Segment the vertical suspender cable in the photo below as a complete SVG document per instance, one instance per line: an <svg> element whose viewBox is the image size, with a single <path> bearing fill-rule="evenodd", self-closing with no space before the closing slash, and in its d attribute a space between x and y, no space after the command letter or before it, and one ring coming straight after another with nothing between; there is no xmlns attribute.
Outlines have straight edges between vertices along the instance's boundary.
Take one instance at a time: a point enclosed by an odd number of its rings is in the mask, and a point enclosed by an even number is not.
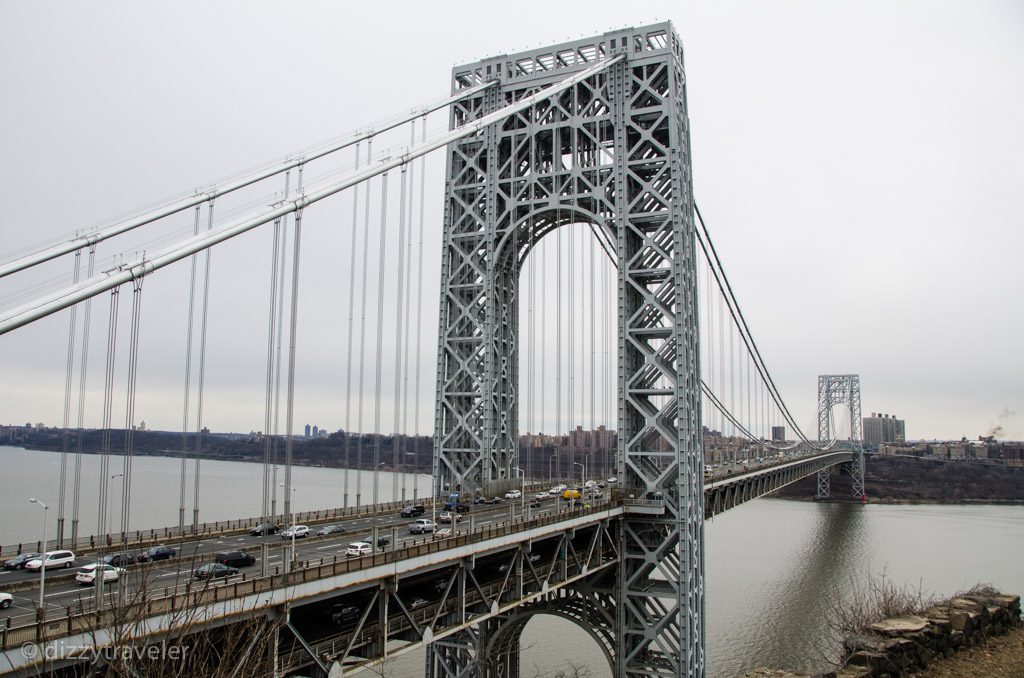
<svg viewBox="0 0 1024 678"><path fill-rule="evenodd" d="M555 390L555 446L554 450L556 471L557 477L561 478L561 466L559 458L559 452L562 429L561 407L562 385L562 367L561 363L562 353L562 280L561 273L563 230L560 226L556 208L556 330L555 334L556 348L555 381L556 385Z"/></svg>
<svg viewBox="0 0 1024 678"><path fill-rule="evenodd" d="M122 544L127 548L128 533L130 525L134 422L141 315L141 298L143 278L133 280L132 312L130 331L128 373L126 391L126 411L125 440L123 464L121 512L121 533Z"/></svg>
<svg viewBox="0 0 1024 678"><path fill-rule="evenodd" d="M359 193L359 184L355 184L352 191L352 239L350 249L350 262L347 351L346 370L345 450L344 493L344 501L343 505L346 509L349 504L350 473L351 461L351 442L353 435L351 412L352 375L354 318L356 257L358 228L357 223L357 217ZM357 142L355 149L355 170L359 170L360 162L360 148Z"/></svg>
<svg viewBox="0 0 1024 678"><path fill-rule="evenodd" d="M189 291L186 348L184 401L183 408L181 452L180 485L179 520L179 532L184 534L184 522L186 495L187 462L189 443L189 406L193 331L195 290L197 259L198 255L191 255L190 260L191 267ZM201 207L196 205L194 215L194 224L193 235L198 234Z"/></svg>
<svg viewBox="0 0 1024 678"><path fill-rule="evenodd" d="M294 420L294 391L297 333L299 271L302 216L302 209L298 209L294 216L293 252L291 288L287 382L285 458L284 503L284 513L287 517L286 522L289 527L294 526L294 512L292 486L292 468ZM301 196L303 192L303 165L298 167L297 194ZM293 550L290 560L295 556ZM287 571L291 570L290 562Z"/></svg>
<svg viewBox="0 0 1024 678"><path fill-rule="evenodd" d="M278 453L280 441L280 400L284 319L284 297L287 261L287 235L288 223L287 219L283 219L281 225L280 256L278 268L280 283L278 287L276 328L274 404L274 420L273 427L271 487L271 514L277 517L277 489ZM287 200L290 194L290 170L285 175L285 186L282 200Z"/></svg>
<svg viewBox="0 0 1024 678"><path fill-rule="evenodd" d="M373 491L373 506L379 505L379 478L382 437L381 426L381 384L383 355L382 350L383 332L384 288L386 256L387 188L388 173L384 172L381 177L381 209L378 268L376 331L374 418Z"/></svg>
<svg viewBox="0 0 1024 678"><path fill-rule="evenodd" d="M60 478L57 520L56 543L59 548L64 546L64 530L68 456L70 444L70 415L72 380L74 361L75 338L77 305L71 307L69 317L69 335L66 362L65 397L64 401L62 447L60 466ZM81 259L81 249L75 252L73 275L73 284L77 284L79 279Z"/></svg>
<svg viewBox="0 0 1024 678"><path fill-rule="evenodd" d="M392 473L392 501L399 499L399 476L402 470L400 450L402 403L400 396L402 383L403 310L405 275L405 243L407 172L408 165L402 165L400 175L399 231L398 240L398 256L397 267L398 271L397 288L395 343L395 384L393 396L394 424L393 428L392 449L393 464ZM401 494L401 499L405 499L404 485ZM381 303L383 300L383 288L381 288ZM378 325L384 320L382 316Z"/></svg>
<svg viewBox="0 0 1024 678"><path fill-rule="evenodd" d="M80 502L82 451L84 428L85 389L86 385L91 316L91 299L85 301L83 323L83 332L80 365L76 443L72 504L71 545L77 545ZM87 277L91 277L94 269L96 245L92 245L89 249L89 256L87 268Z"/></svg>
<svg viewBox="0 0 1024 678"><path fill-rule="evenodd" d="M109 541L110 535L107 526L107 508L109 472L109 464L112 410L115 369L118 307L120 287L115 287L111 292L108 325L107 347L105 369L104 400L102 416L103 428L101 450L97 533L105 536L101 543L101 548Z"/></svg>
<svg viewBox="0 0 1024 678"><path fill-rule="evenodd" d="M419 221L418 228L418 242L416 324L416 344L417 348L421 346L422 334L422 324L421 320L422 306L424 236L425 193L425 156L421 156L420 161ZM419 350L417 350L415 386L414 391L414 441L413 452L417 465L419 461L419 421L420 383L422 364ZM421 139L424 143L426 139L426 119L424 115L421 126ZM418 496L418 483L414 483L413 492L414 501Z"/></svg>
<svg viewBox="0 0 1024 678"><path fill-rule="evenodd" d="M363 415L365 359L366 312L367 300L368 248L370 224L371 185L368 179L365 205L362 262L362 268L360 340L358 357L359 369L357 411L357 416L359 428L359 438L357 444L356 506L361 506L363 469L364 424ZM368 141L367 152L367 165L372 165L372 138Z"/></svg>
<svg viewBox="0 0 1024 678"><path fill-rule="evenodd" d="M96 533L103 536L98 541L98 555L101 555L111 539L107 516L108 496L110 443L115 366L118 307L120 287L116 287L111 290L108 326L107 346L105 366L104 396L102 418L102 434L97 521ZM102 585L97 585L96 590L96 609L100 608L102 601Z"/></svg>
<svg viewBox="0 0 1024 678"><path fill-rule="evenodd" d="M278 260L281 236L281 219L274 221L272 244L270 275L270 290L268 302L266 379L265 388L264 454L262 477L263 487L262 502L261 537L266 535L266 526L272 519L270 500L271 496L271 470L273 443L272 427L274 392L274 343L276 331L277 299L279 281ZM268 571L269 548L267 542L261 538L261 574L266 575Z"/></svg>
<svg viewBox="0 0 1024 678"><path fill-rule="evenodd" d="M205 251L203 294L201 313L200 338L200 359L198 371L197 398L197 436L194 459L193 525L193 531L198 530L200 505L199 497L201 462L203 451L204 432L203 427L203 412L208 312L211 254L212 247ZM212 230L214 204L211 200L208 204L208 230Z"/></svg>
<svg viewBox="0 0 1024 678"><path fill-rule="evenodd" d="M549 339L545 331L547 324L547 300L549 292L546 286L547 274L547 247L550 241L541 244L539 254L541 258L540 309L539 335L540 353L540 381L539 406L540 420L538 424L538 435L542 433L547 424L546 395L548 389L546 365L548 351L546 345ZM542 435L541 436L540 444L545 453L541 456L546 457L546 446ZM546 463L550 466L549 460L545 458L542 463Z"/></svg>
<svg viewBox="0 0 1024 678"><path fill-rule="evenodd" d="M410 467L407 460L408 454L409 387L411 324L412 266L413 244L413 206L415 194L415 162L409 162L408 193L406 221L408 232L406 243L405 278L404 338L402 350L402 420L400 432L396 432L402 442L400 459L401 479L401 499L405 502L407 495L408 472ZM415 145L415 121L412 122L410 133L410 149ZM415 475L412 482L415 486ZM411 467L415 470L415 464Z"/></svg>

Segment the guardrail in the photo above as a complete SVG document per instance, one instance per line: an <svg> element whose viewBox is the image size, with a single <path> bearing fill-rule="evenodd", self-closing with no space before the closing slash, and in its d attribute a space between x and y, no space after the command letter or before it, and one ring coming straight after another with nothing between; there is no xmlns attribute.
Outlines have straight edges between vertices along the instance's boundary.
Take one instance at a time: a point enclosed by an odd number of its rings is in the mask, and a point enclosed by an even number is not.
<svg viewBox="0 0 1024 678"><path fill-rule="evenodd" d="M302 567L289 573L281 573L277 567L272 575L249 578L243 573L241 580L219 585L206 584L201 588L172 593L100 611L73 611L69 608L65 616L50 620L39 614L37 621L20 626L11 625L8 617L7 627L0 627L0 649L5 650L27 643L37 643L71 635L121 625L134 629L144 619L159 615L186 615L189 609L346 573L458 547L603 511L618 504L613 500L605 500L591 505L531 519L510 521L486 526L477 530L440 539L429 537L400 548L357 558L346 558L304 562Z"/></svg>
<svg viewBox="0 0 1024 678"><path fill-rule="evenodd" d="M73 545L67 540L59 547L56 540L47 540L45 550L66 549L74 551L78 555L102 549L139 549L160 545L181 543L197 539L226 536L247 532L265 521L261 515L249 518L201 523L195 529L187 525L183 531L177 526L134 531L127 534L95 535L80 537ZM437 496L388 502L382 504L342 507L294 513L294 523L314 525L335 520L372 517L396 511L410 504L444 503L446 499ZM43 542L37 541L0 546L0 559L8 558L27 552L44 552ZM526 487L526 493L549 487L550 483L535 483ZM277 524L283 524L287 516L279 515L267 519Z"/></svg>

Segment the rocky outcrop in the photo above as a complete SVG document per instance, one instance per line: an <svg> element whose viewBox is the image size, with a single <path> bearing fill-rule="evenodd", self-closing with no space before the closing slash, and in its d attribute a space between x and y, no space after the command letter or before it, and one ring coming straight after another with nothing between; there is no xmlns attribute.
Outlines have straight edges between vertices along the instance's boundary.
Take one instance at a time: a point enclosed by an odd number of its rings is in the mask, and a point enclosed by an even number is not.
<svg viewBox="0 0 1024 678"><path fill-rule="evenodd" d="M1005 634L1010 628L1021 625L1020 596L988 592L981 594L966 594L930 608L921 614L882 620L870 625L864 634L847 638L844 644L847 654L843 668L835 674L837 678L904 678L922 669L937 659L952 656L959 648L973 646L989 636Z"/></svg>

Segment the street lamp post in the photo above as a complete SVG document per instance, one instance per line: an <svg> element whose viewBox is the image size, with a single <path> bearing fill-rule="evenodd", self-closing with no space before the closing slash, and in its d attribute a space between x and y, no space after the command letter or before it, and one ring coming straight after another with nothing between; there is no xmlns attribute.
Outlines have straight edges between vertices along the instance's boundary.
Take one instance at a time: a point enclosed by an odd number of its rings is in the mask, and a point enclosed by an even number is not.
<svg viewBox="0 0 1024 678"><path fill-rule="evenodd" d="M294 503L296 488L292 486L291 490L292 496L289 506L292 510L289 516L288 528L291 532L291 555L288 562L288 566L285 571L286 573L291 571L293 567L295 558L296 534L293 515L294 515ZM280 484L280 487L284 488L285 484Z"/></svg>
<svg viewBox="0 0 1024 678"><path fill-rule="evenodd" d="M46 527L48 519L48 505L34 497L29 499L30 503L36 503L43 507L44 511L44 515L42 537L42 549L40 573L40 589L38 607L41 614L44 608L45 573L47 556L46 541Z"/></svg>
<svg viewBox="0 0 1024 678"><path fill-rule="evenodd" d="M526 518L525 513L525 471L518 467L513 467L512 471L513 470L520 476L521 482L521 489L520 493L521 503L521 515L525 521Z"/></svg>
<svg viewBox="0 0 1024 678"><path fill-rule="evenodd" d="M581 469L581 476L580 489L579 493L582 500L584 490L585 464L578 462L573 462L575 466L579 466ZM575 502L575 498L573 498L572 502Z"/></svg>

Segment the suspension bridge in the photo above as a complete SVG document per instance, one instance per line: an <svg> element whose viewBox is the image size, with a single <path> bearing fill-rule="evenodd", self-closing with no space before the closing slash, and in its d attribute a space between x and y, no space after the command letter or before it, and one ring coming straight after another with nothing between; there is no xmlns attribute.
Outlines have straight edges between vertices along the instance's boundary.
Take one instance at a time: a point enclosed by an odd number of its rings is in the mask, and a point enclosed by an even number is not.
<svg viewBox="0 0 1024 678"><path fill-rule="evenodd" d="M858 375L822 375L818 384L817 438L806 436L772 379L693 195L683 45L668 22L456 66L449 95L229 180L7 258L0 266L5 285L24 279L0 314L0 334L22 331L58 312L68 320L63 410L64 432L53 536L39 550L74 548L82 558L171 543L183 558L135 569L124 586L100 586L76 605L5 617L0 642L7 664L15 673L75 665L86 648L157 639L265 619L276 623L254 655L271 675L343 675L425 646L427 676L518 676L519 633L534 614L554 614L578 624L596 640L615 676L704 676L704 520L804 477L817 477L817 496L827 498L836 466L850 474L854 496L864 495ZM210 254L242 238L260 238L268 249L248 266L266 269L266 285L250 292L263 305L264 328L234 340L264 343L262 412L263 480L249 518L223 523L201 523L200 485L208 409L208 347L218 319L208 306L218 269ZM338 294L346 321L337 337L345 431L373 435L345 437L346 467L359 471L339 489L341 505L299 515L294 509L292 473L296 427L297 365L304 343L322 330L298 326L302 290L322 284L299 275L312 253L302 247L309 229L341 229L348 246L333 254L345 283ZM186 283L173 286L188 309L182 327L182 442L176 525L139 530L132 520L132 462L149 289L184 270ZM555 437L554 459L564 480L588 465L584 453L564 444L566 432L585 423L615 431L615 484L564 499L547 491L532 442ZM423 386L435 376L432 492L420 498L398 436L419 432ZM348 537L328 536L309 547L247 532L260 524L302 522L370 533L370 552L344 555ZM258 569L202 585L191 580L191 566L226 545L259 548ZM421 502L431 513L510 493L507 505L474 505L461 522L455 512L450 535L409 534L397 510ZM103 435L97 506L85 507L81 495L82 432L97 410ZM751 469L705 472L705 449L710 438L757 451ZM424 300L424 270L439 255L440 284L436 317ZM96 369L93 307L106 298L102 364ZM851 439L840 442L833 410L837 405L850 411ZM428 191L429 161L444 158L443 190ZM88 401L85 384L103 372L102 402ZM110 516L111 480L120 475L120 516ZM440 240L426 237L431 210L443 213ZM437 317L437 343L424 339L423 325ZM334 200L344 207L325 223L316 219ZM796 436L789 444L771 435L781 425ZM95 510L95 530L87 532L82 512ZM42 283L27 273L64 271Z"/></svg>

